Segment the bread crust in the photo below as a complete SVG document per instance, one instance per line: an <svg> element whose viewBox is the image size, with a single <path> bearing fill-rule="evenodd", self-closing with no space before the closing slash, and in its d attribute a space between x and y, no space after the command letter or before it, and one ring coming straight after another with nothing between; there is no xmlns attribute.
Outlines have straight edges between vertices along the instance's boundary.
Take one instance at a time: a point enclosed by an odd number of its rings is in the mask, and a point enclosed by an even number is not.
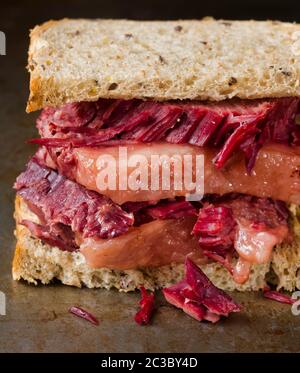
<svg viewBox="0 0 300 373"><path fill-rule="evenodd" d="M47 106L59 106L67 102L94 101L100 98L172 100L210 100L217 101L236 97L249 99L291 96L300 96L300 25L296 24L271 21L226 21L207 18L202 20L156 21L103 20L65 19L58 21L49 21L31 30L28 66L30 73L30 95L27 107L28 112L40 109Z"/></svg>

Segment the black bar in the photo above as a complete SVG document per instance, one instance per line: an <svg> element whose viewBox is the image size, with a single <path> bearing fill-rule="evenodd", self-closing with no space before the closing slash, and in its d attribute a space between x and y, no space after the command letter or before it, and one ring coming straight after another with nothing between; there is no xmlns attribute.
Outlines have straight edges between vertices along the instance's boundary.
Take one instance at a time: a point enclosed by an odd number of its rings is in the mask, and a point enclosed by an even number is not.
<svg viewBox="0 0 300 373"><path fill-rule="evenodd" d="M169 368L191 369L204 371L204 367L210 368L210 372L214 369L232 369L237 368L242 371L248 368L255 368L270 367L274 366L286 369L298 362L299 354L206 354L164 354L160 353L138 354L131 353L127 354L123 353L96 354L56 354L0 354L0 362L1 366L7 366L11 367L16 366L24 367L57 368L65 366L69 367L84 368L101 369L110 368L108 369L119 368L134 372L139 369L150 368L150 369Z"/></svg>

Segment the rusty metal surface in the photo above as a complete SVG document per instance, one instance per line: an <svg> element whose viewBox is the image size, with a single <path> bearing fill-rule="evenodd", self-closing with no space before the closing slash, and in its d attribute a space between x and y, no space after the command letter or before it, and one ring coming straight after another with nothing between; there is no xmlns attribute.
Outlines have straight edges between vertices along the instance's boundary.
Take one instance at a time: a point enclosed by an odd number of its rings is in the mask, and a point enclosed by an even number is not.
<svg viewBox="0 0 300 373"><path fill-rule="evenodd" d="M43 20L37 16L37 2L31 1L36 7L14 6L14 1L6 13L1 11L0 28L7 33L7 57L0 56L0 124L1 128L0 145L0 230L0 290L6 294L7 304L7 316L0 316L0 351L17 352L186 352L224 351L291 352L300 351L300 317L293 316L289 306L262 299L261 294L234 294L235 298L243 303L244 309L242 313L233 315L216 325L205 323L198 323L167 304L160 298L162 305L157 312L151 326L141 327L134 323L133 318L139 298L138 294L120 294L114 291L79 289L59 285L43 286L30 286L24 283L14 282L11 277L11 263L14 247L13 228L13 204L14 194L11 187L16 176L22 169L33 150L25 141L36 134L34 126L35 115L27 115L24 110L27 93L27 76L25 71L28 28ZM77 304L91 311L101 319L101 325L96 327L67 313L69 306ZM49 17L44 9L44 19Z"/></svg>

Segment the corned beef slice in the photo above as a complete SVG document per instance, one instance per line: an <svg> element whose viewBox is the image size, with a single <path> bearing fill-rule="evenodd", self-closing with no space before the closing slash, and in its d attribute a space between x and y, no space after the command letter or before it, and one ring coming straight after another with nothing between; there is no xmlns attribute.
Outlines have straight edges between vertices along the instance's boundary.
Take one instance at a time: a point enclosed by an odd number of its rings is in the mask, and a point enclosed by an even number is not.
<svg viewBox="0 0 300 373"><path fill-rule="evenodd" d="M240 307L232 300L232 298L223 291L214 286L212 282L208 278L191 260L187 258L186 263L186 281L196 295L201 298L202 303L209 311L219 315L227 316L231 312L236 312L240 311Z"/></svg>
<svg viewBox="0 0 300 373"><path fill-rule="evenodd" d="M265 298L270 299L276 301L280 303L290 304L290 305L294 304L297 300L296 298L292 298L292 297L286 294L278 292L279 291L270 290L269 286L268 288L267 286L263 291L263 295Z"/></svg>
<svg viewBox="0 0 300 373"><path fill-rule="evenodd" d="M173 305L181 309L192 317L199 321L204 320L216 322L220 319L220 316L227 316L232 312L239 312L241 308L230 296L220 289L214 286L212 282L208 278L188 257L185 264L185 278L177 284L163 289L163 293L167 301Z"/></svg>
<svg viewBox="0 0 300 373"><path fill-rule="evenodd" d="M193 229L192 233L199 237L199 244L203 251L203 254L215 261L219 262L231 273L233 273L233 269L231 263L231 257L234 251L234 243L236 222L233 216L232 209L227 207L221 206L214 207L212 204L210 206L200 209L198 219Z"/></svg>
<svg viewBox="0 0 300 373"><path fill-rule="evenodd" d="M200 209L198 219L195 225L193 230L193 234L199 235L199 242L202 247L207 250L212 249L222 256L225 254L228 249L232 247L234 236L233 232L236 224L236 222L233 216L232 209L228 207L220 206L215 207L213 205Z"/></svg>
<svg viewBox="0 0 300 373"><path fill-rule="evenodd" d="M258 198L250 196L232 194L225 196L211 196L209 201L204 202L204 207L200 209L197 221L193 229L193 233L199 238L199 244L203 251L203 254L213 260L221 263L232 274L234 274L234 269L232 265L232 257L237 254L250 264L259 263L263 263L269 260L273 246L281 242L288 237L289 232L287 220L288 218L288 212L286 206L282 202L264 198ZM249 277L250 265L247 272L249 273L244 272L245 276L241 277L236 276L235 280L241 284ZM239 240L241 236L245 239L248 247L244 250Z"/></svg>
<svg viewBox="0 0 300 373"><path fill-rule="evenodd" d="M177 219L189 215L197 215L198 213L197 209L189 202L182 199L182 198L175 201L164 201L153 207L147 207L145 212L154 219L168 219L175 218Z"/></svg>
<svg viewBox="0 0 300 373"><path fill-rule="evenodd" d="M193 299L197 298L196 294L193 292L184 279L181 282L168 288L164 288L163 291L166 300L171 304L178 308L180 308L187 314L199 321L205 320L206 311L205 307L201 303L201 298L198 302ZM189 294L190 298L187 298L184 293L184 290L189 290ZM218 316L216 321L220 320Z"/></svg>
<svg viewBox="0 0 300 373"><path fill-rule="evenodd" d="M78 247L75 241L75 236L70 227L59 223L55 224L50 224L41 225L25 219L26 220L22 220L22 224L28 228L33 236L38 238L49 244L49 245L58 247L62 250L67 251L77 251Z"/></svg>
<svg viewBox="0 0 300 373"><path fill-rule="evenodd" d="M85 310L80 307L74 306L73 306L69 308L69 312L77 316L86 320L95 325L99 325L99 321L94 315L89 312Z"/></svg>
<svg viewBox="0 0 300 373"><path fill-rule="evenodd" d="M295 122L296 115L299 109L299 98L283 98L270 100L254 100L248 101L234 100L217 103L182 103L174 102L164 103L136 100L107 100L101 99L95 103L89 103L85 102L65 105L58 109L48 108L43 110L37 122L38 129L43 139L35 139L34 142L50 146L80 146L96 146L113 139L144 142L165 141L172 143L188 143L199 146L210 145L219 149L215 159L215 165L220 169L236 150L244 152L249 173L253 167L258 150L266 142L273 141L291 145L300 143L300 132Z"/></svg>
<svg viewBox="0 0 300 373"><path fill-rule="evenodd" d="M150 292L150 293L147 292L144 286L143 285L140 289L141 293L141 299L139 303L140 305L140 310L136 313L134 318L136 322L140 325L145 325L149 324L150 321L155 308L154 301L154 293Z"/></svg>
<svg viewBox="0 0 300 373"><path fill-rule="evenodd" d="M34 157L28 164L26 170L17 179L15 186L18 194L24 198L31 209L40 218L40 224L27 220L23 220L22 224L28 227L32 234L53 246L57 246L63 250L72 251L78 249L74 233L81 232L83 237L113 238L127 232L131 225L137 226L156 219L164 219L179 218L190 215L197 215L198 211L191 203L182 199L139 203L133 202L118 206L109 199L95 192L88 190L77 183L67 179L56 172L40 165Z"/></svg>
<svg viewBox="0 0 300 373"><path fill-rule="evenodd" d="M137 202L128 202L123 204L122 207L125 211L133 213L135 220L134 225L137 226L149 222L153 220L166 219L179 219L183 217L188 216L194 215L196 217L198 214L198 208L197 208L183 198L179 197L174 200L163 200L159 201Z"/></svg>
<svg viewBox="0 0 300 373"><path fill-rule="evenodd" d="M53 246L57 246L64 250L72 251L78 249L75 234L79 233L82 238L92 237L97 238L112 238L125 234L132 225L139 226L152 220L167 219L177 219L192 215L199 217L191 233L198 237L202 253L211 259L219 262L227 268L230 273L235 274L232 265L232 258L242 254L243 259L254 262L256 257L246 258L242 250L237 245L237 239L240 225L250 231L250 240L253 236L256 241L249 244L252 248L255 256L255 249L264 262L268 259L272 248L276 243L280 243L288 234L287 218L288 214L284 203L272 200L236 194L221 196L209 195L204 198L203 203L192 203L180 198L173 200L168 200L141 202L131 202L119 207L106 197L85 188L50 169L42 166L33 158L29 163L26 171L19 176L15 184L18 194L24 198L33 212L41 219L39 224L26 220L21 223L29 228L33 235L43 240ZM268 245L268 249L254 247L258 242L254 235L262 232L266 238L262 243ZM247 280L247 273L240 282Z"/></svg>
<svg viewBox="0 0 300 373"><path fill-rule="evenodd" d="M67 179L46 167L42 167L34 158L28 163L26 171L18 177L14 186L18 194L24 198L39 216L41 220L49 226L60 224L71 227L72 231L82 233L84 237L95 236L101 238L112 238L120 235L128 231L129 227L133 225L134 221L133 215L124 211L109 199L95 192L88 190L76 183Z"/></svg>
<svg viewBox="0 0 300 373"><path fill-rule="evenodd" d="M192 233L198 237L202 253L211 259L219 262L227 268L233 275L232 258L240 253L236 244L238 230L241 223L254 235L260 232L266 234L270 243L268 252L259 254L263 260L267 260L273 246L283 240L288 233L287 219L288 213L284 203L272 200L236 194L222 196L210 195L204 197L203 204L195 203L193 204L183 199L141 202L132 202L119 206L115 204L109 199L95 192L90 191L50 169L42 166L33 158L29 163L26 171L19 176L15 185L19 195L24 198L33 212L37 214L40 220L40 225L24 219L23 224L29 228L33 235L52 245L57 246L64 250L74 250L78 249L75 239L75 233L80 233L82 237L113 238L126 233L132 225L138 226L156 219L177 219L192 215L199 216Z"/></svg>

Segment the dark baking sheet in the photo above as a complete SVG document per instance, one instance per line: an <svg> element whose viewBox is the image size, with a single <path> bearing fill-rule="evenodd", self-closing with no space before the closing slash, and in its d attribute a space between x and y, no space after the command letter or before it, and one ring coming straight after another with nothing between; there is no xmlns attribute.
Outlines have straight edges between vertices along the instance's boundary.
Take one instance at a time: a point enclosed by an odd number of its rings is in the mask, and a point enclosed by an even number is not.
<svg viewBox="0 0 300 373"><path fill-rule="evenodd" d="M153 13L153 8L142 8L136 0L132 8L127 4L126 12L122 1L92 2L68 1L52 2L45 8L45 2L30 1L26 2L12 1L7 6L1 5L0 30L5 31L7 36L7 56L0 56L0 124L1 128L0 143L0 230L0 291L5 292L7 301L7 316L0 316L0 351L15 352L181 352L229 351L278 352L280 351L293 352L300 350L300 318L292 315L290 306L264 300L260 294L234 294L237 300L243 302L244 308L242 313L233 315L216 325L205 323L198 323L167 304L160 298L162 305L157 312L151 326L141 327L134 323L133 318L139 298L139 294L123 294L113 291L78 289L59 285L43 286L30 286L24 283L14 282L11 277L11 263L15 242L13 236L14 223L12 218L14 194L11 187L16 176L21 170L34 149L25 143L26 139L37 135L34 126L35 114L27 115L24 110L28 91L27 75L25 71L28 29L36 23L51 17L59 18L65 15L76 16L105 16L145 18L168 18L168 9L160 5L161 13ZM76 304L90 310L102 320L100 326L96 327L67 313L69 306ZM203 9L198 18L213 11ZM191 14L184 13L186 17L195 17L195 13ZM169 17L180 18L177 12ZM230 17L228 13L216 16ZM176 1L173 9L179 9ZM99 12L95 13L96 2ZM259 17L252 13L249 17ZM238 14L233 14L232 18L237 18ZM260 18L268 18L263 13ZM284 13L282 19L289 18ZM110 6L117 7L112 10ZM99 2L102 7L100 12Z"/></svg>

